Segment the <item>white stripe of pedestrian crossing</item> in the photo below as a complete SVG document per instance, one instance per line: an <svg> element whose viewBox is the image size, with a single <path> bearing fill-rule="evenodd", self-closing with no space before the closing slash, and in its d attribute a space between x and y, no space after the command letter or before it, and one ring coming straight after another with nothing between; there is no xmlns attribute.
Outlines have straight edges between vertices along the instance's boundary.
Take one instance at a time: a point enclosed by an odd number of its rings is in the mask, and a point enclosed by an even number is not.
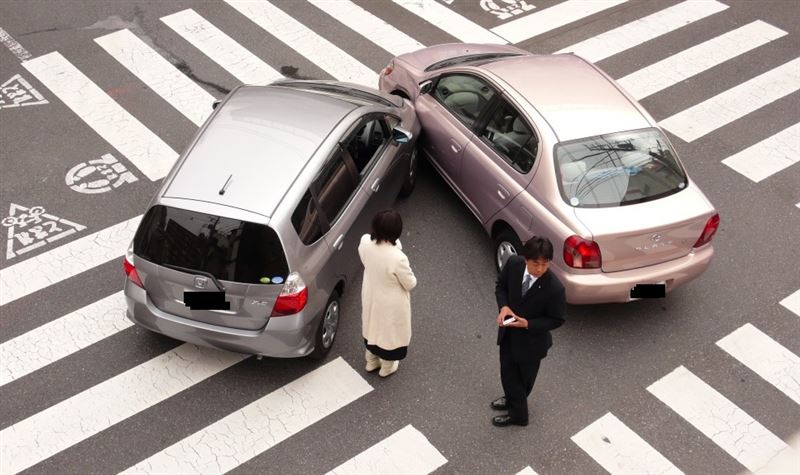
<svg viewBox="0 0 800 475"><path fill-rule="evenodd" d="M463 42L473 43L507 44L507 40L488 30L434 0L392 0L398 5L445 32Z"/></svg>
<svg viewBox="0 0 800 475"><path fill-rule="evenodd" d="M366 66L277 7L265 0L256 1L248 0L224 0L230 5L270 34L339 80L357 83L377 88L378 82L378 75Z"/></svg>
<svg viewBox="0 0 800 475"><path fill-rule="evenodd" d="M610 412L603 416L570 438L575 443L607 471L612 474L680 474L684 473Z"/></svg>
<svg viewBox="0 0 800 475"><path fill-rule="evenodd" d="M751 324L748 323L716 342L717 345L785 394L795 402L800 405L800 358Z"/></svg>
<svg viewBox="0 0 800 475"><path fill-rule="evenodd" d="M184 344L177 348L103 382L28 418L10 426L0 432L0 472L10 474L24 470L132 416L153 406L243 360L247 356Z"/></svg>
<svg viewBox="0 0 800 475"><path fill-rule="evenodd" d="M211 113L214 97L199 86L176 68L138 37L128 30L124 29L95 39L97 43L119 62L151 89L158 94L172 106L199 127Z"/></svg>
<svg viewBox="0 0 800 475"><path fill-rule="evenodd" d="M42 368L123 330L131 326L131 322L125 317L126 305L123 293L118 292L10 340L0 344L0 359L3 363L0 369L0 386L4 385Z"/></svg>
<svg viewBox="0 0 800 475"><path fill-rule="evenodd" d="M447 459L430 443L424 435L412 426L408 425L402 429L327 473L326 475L427 475L447 463Z"/></svg>
<svg viewBox="0 0 800 475"><path fill-rule="evenodd" d="M591 1L579 0L568 0L537 12L529 14L495 27L491 31L513 43L521 42L592 15L626 2L628 0L595 0Z"/></svg>
<svg viewBox="0 0 800 475"><path fill-rule="evenodd" d="M21 63L29 71L88 125L113 146L151 180L158 180L166 175L179 155L157 136L123 108L58 52L53 52Z"/></svg>
<svg viewBox="0 0 800 475"><path fill-rule="evenodd" d="M233 469L370 392L373 388L340 357L242 408L141 462L123 472L127 474L174 473L221 474Z"/></svg>
<svg viewBox="0 0 800 475"><path fill-rule="evenodd" d="M425 46L388 23L359 6L349 0L307 0L312 4L381 48L395 56L424 48Z"/></svg>
<svg viewBox="0 0 800 475"><path fill-rule="evenodd" d="M699 74L713 67L786 35L785 31L759 20L746 25L689 48L617 80L626 90L639 100Z"/></svg>
<svg viewBox="0 0 800 475"><path fill-rule="evenodd" d="M800 318L800 290L797 290L792 294L780 301L780 304L792 312ZM800 208L800 202L796 205Z"/></svg>
<svg viewBox="0 0 800 475"><path fill-rule="evenodd" d="M188 9L160 18L163 22L196 48L215 62L243 84L257 84L262 85L284 78L281 74L256 56L193 10Z"/></svg>
<svg viewBox="0 0 800 475"><path fill-rule="evenodd" d="M597 62L622 52L658 37L679 29L685 26L724 10L729 7L715 0L687 0L683 2L626 24L560 50L556 53L563 53L572 52L592 62Z"/></svg>
<svg viewBox="0 0 800 475"><path fill-rule="evenodd" d="M785 443L733 403L684 367L680 366L647 388L656 397L715 443L749 470L754 472L762 468L773 458L790 449Z"/></svg>
<svg viewBox="0 0 800 475"><path fill-rule="evenodd" d="M691 142L713 131L738 119L800 89L800 58L797 58L734 87L692 107L660 121L660 125L687 142Z"/></svg>
<svg viewBox="0 0 800 475"><path fill-rule="evenodd" d="M723 160L721 162L753 181L758 182L800 161L800 123L793 125L777 134L751 146Z"/></svg>
<svg viewBox="0 0 800 475"><path fill-rule="evenodd" d="M529 465L522 470L515 475L538 475Z"/></svg>
<svg viewBox="0 0 800 475"><path fill-rule="evenodd" d="M4 305L103 264L113 259L121 259L132 239L142 215L135 217L73 241L21 262L0 270L0 305Z"/></svg>

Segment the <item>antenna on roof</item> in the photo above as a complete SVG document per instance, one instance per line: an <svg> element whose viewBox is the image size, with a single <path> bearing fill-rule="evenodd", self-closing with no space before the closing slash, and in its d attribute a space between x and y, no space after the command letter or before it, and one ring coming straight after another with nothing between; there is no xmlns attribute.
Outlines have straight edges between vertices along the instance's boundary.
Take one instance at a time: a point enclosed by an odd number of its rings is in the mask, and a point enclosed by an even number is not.
<svg viewBox="0 0 800 475"><path fill-rule="evenodd" d="M219 191L219 195L224 195L224 194L226 191L226 189L230 182L232 177L232 173L228 178L223 186Z"/></svg>

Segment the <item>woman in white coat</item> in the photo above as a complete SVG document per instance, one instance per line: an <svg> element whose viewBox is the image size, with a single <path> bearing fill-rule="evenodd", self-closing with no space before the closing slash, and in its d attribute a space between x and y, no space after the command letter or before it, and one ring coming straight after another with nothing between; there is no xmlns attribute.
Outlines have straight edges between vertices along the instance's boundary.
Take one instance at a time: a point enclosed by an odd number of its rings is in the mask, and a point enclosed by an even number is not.
<svg viewBox="0 0 800 475"><path fill-rule="evenodd" d="M362 286L362 333L366 347L366 371L370 372L380 368L379 375L385 377L397 371L400 360L405 359L411 336L411 322L410 291L415 287L417 282L406 255L402 251L402 247L399 238L402 233L402 219L396 211L388 210L377 213L373 220L371 233L362 236L358 249L361 261L365 268Z"/></svg>

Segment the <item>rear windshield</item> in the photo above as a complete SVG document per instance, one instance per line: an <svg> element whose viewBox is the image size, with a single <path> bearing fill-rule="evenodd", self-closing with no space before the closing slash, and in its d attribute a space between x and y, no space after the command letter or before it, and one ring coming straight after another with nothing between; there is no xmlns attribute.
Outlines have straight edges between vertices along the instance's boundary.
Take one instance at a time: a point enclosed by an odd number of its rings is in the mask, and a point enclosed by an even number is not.
<svg viewBox="0 0 800 475"><path fill-rule="evenodd" d="M647 129L612 134L573 141L556 145L555 153L559 185L563 200L575 207L608 207L621 206L653 200L678 192L686 187L687 181L685 173L663 134L656 129Z"/></svg>
<svg viewBox="0 0 800 475"><path fill-rule="evenodd" d="M171 265L210 273L220 280L252 284L268 283L274 280L281 282L287 277L288 267L281 244L275 231L264 225L159 205L149 209L139 227L134 238L134 254L159 265Z"/></svg>

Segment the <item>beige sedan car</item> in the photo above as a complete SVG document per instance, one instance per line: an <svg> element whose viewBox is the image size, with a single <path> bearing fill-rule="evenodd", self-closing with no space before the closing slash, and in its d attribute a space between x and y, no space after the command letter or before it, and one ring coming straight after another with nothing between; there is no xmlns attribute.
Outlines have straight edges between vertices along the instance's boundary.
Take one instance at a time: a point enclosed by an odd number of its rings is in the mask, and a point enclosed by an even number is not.
<svg viewBox="0 0 800 475"><path fill-rule="evenodd" d="M550 238L556 250L552 268L566 287L568 302L576 304L622 302L651 297L660 297L704 273L714 253L711 241L719 225L719 214L696 184L691 181L665 133L637 101L601 70L575 55L535 55L511 46L463 44L444 44L395 57L380 75L380 89L413 100L423 131L418 147L494 239L497 269L519 248L521 242L536 234Z"/></svg>

